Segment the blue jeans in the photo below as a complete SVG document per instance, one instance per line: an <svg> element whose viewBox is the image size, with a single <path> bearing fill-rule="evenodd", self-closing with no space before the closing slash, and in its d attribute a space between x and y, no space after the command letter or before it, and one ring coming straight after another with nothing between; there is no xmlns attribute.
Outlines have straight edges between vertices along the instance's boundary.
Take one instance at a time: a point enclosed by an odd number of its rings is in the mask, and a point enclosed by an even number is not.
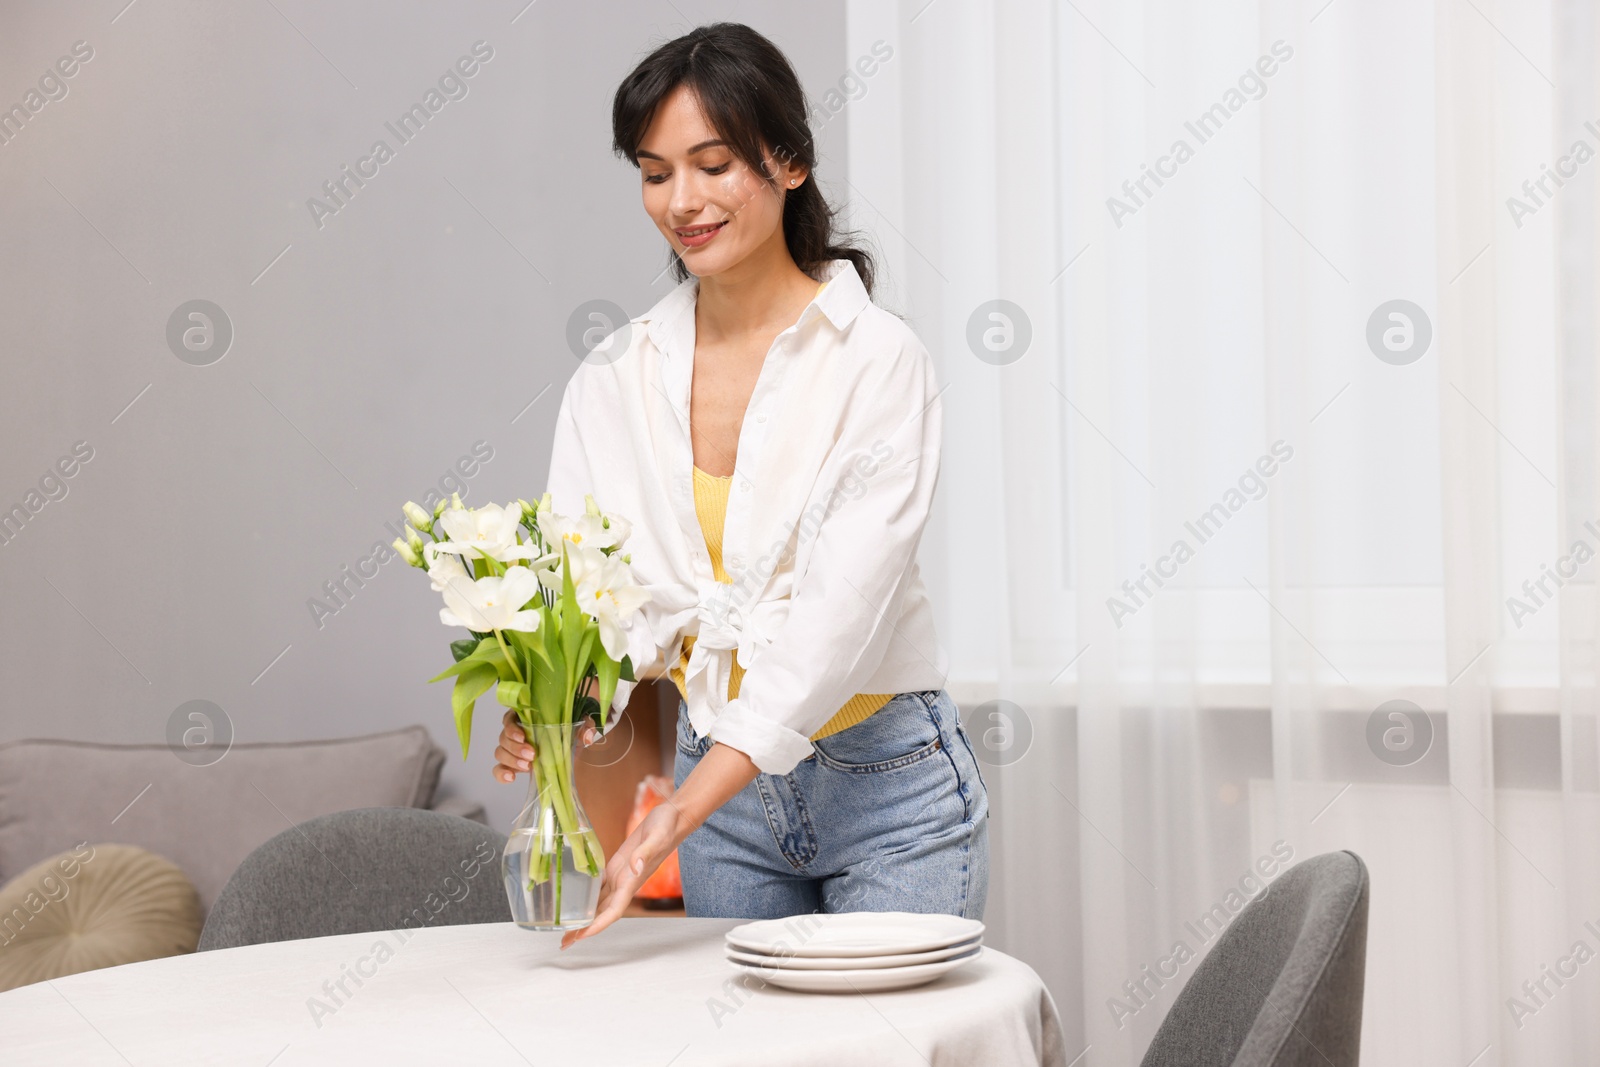
<svg viewBox="0 0 1600 1067"><path fill-rule="evenodd" d="M989 878L987 790L953 700L942 690L900 693L862 722L813 742L815 751L784 776L761 774L714 813L678 847L686 911L690 917L773 918L820 911L906 911L982 918ZM680 786L712 744L690 726L685 701L679 699L675 783Z"/></svg>

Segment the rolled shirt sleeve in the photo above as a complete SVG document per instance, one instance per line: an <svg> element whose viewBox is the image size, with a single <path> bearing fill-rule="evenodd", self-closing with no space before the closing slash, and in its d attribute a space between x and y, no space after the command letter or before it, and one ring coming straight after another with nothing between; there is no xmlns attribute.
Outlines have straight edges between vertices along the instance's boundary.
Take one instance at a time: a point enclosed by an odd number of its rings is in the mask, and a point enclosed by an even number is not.
<svg viewBox="0 0 1600 1067"><path fill-rule="evenodd" d="M899 350L854 383L840 436L827 461L805 513L823 513L803 574L798 575L786 616L746 669L738 696L722 709L707 736L744 752L763 773L786 774L814 750L809 738L873 677L892 642L907 640L895 627L906 591L916 579L916 555L929 514L939 471L942 427L941 405L931 356L907 328L899 336ZM942 679L946 669L940 648L912 649ZM857 481L865 489L851 497Z"/></svg>

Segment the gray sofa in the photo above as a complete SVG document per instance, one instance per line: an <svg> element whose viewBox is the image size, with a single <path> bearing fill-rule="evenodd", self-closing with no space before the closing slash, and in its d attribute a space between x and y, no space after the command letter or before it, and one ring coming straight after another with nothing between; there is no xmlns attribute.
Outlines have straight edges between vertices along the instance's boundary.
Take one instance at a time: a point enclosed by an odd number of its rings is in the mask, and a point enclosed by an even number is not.
<svg viewBox="0 0 1600 1067"><path fill-rule="evenodd" d="M136 845L169 859L184 871L197 890L203 912L207 912L232 873L255 848L292 826L331 812L374 807L428 808L487 822L481 804L435 796L445 754L421 725L378 734L322 741L236 744L216 763L201 767L182 762L166 745L119 745L59 740L23 740L0 744L0 886L32 865L83 842Z"/></svg>

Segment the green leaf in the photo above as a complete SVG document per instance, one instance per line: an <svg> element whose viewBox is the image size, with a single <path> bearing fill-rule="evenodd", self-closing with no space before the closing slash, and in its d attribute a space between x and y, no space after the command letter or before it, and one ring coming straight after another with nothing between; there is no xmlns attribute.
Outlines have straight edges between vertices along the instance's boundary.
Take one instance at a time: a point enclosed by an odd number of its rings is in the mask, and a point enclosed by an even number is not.
<svg viewBox="0 0 1600 1067"><path fill-rule="evenodd" d="M531 702L531 696L530 687L525 683L514 680L500 680L496 688L496 696L498 701L507 708L519 708L528 706Z"/></svg>
<svg viewBox="0 0 1600 1067"><path fill-rule="evenodd" d="M519 662L528 669L524 676L531 676L532 666L530 655L548 663L548 655L544 647L544 637L537 632L507 631L505 635L511 646L524 654L519 657ZM537 609L541 614L540 629L549 624L547 610L542 607Z"/></svg>
<svg viewBox="0 0 1600 1067"><path fill-rule="evenodd" d="M584 696L578 701L577 713L574 718L575 723L588 717L598 727L604 723L601 714L601 704L592 696Z"/></svg>
<svg viewBox="0 0 1600 1067"><path fill-rule="evenodd" d="M587 619L576 659L580 676L586 677L592 665L597 649L600 655L604 656L603 646L598 644L598 626Z"/></svg>
<svg viewBox="0 0 1600 1067"><path fill-rule="evenodd" d="M583 666L579 658L580 645L584 635L584 618L579 610L568 560L564 554L561 602L562 620L560 635L565 669L567 693L574 691Z"/></svg>
<svg viewBox="0 0 1600 1067"><path fill-rule="evenodd" d="M545 669L538 669L532 684L533 694L532 702L537 713L536 717L539 722L547 724L559 723L560 710L564 699L561 679L552 671Z"/></svg>
<svg viewBox="0 0 1600 1067"><path fill-rule="evenodd" d="M542 723L559 723L570 713L571 689L566 686L566 668L554 626L545 635L547 656L545 661L535 664L533 682L535 702Z"/></svg>
<svg viewBox="0 0 1600 1067"><path fill-rule="evenodd" d="M496 684L498 676L493 667L485 664L478 664L459 677L452 691L451 702L463 757L467 757L471 734L472 717L476 701L481 695Z"/></svg>
<svg viewBox="0 0 1600 1067"><path fill-rule="evenodd" d="M475 638L469 638L451 642L450 646L454 660L458 663L478 649L481 641Z"/></svg>
<svg viewBox="0 0 1600 1067"><path fill-rule="evenodd" d="M553 610L549 626L541 623L541 633L545 650L544 663L546 669L559 687L565 679L568 671L566 658L562 650L558 610ZM552 712L559 708L562 702L558 695L556 699L542 707Z"/></svg>
<svg viewBox="0 0 1600 1067"><path fill-rule="evenodd" d="M615 696L621 665L607 655L602 648L595 658L595 664L597 676L598 702L602 709L609 709Z"/></svg>
<svg viewBox="0 0 1600 1067"><path fill-rule="evenodd" d="M461 676L475 667L486 665L492 667L500 677L512 677L512 672L503 652L492 637L478 645L477 649L451 667L428 681L435 682L451 676Z"/></svg>
<svg viewBox="0 0 1600 1067"><path fill-rule="evenodd" d="M634 671L630 656L625 654L620 664L620 678L629 681L637 681Z"/></svg>

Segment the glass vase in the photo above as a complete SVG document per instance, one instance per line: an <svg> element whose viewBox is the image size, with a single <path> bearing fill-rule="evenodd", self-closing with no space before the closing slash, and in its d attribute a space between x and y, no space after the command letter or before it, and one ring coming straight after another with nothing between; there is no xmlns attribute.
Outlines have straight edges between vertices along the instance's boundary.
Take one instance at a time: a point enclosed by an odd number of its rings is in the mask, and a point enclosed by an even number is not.
<svg viewBox="0 0 1600 1067"><path fill-rule="evenodd" d="M564 931L585 927L595 919L605 857L574 786L578 724L524 727L536 755L531 761L526 805L513 824L503 856L503 875L513 920L525 930Z"/></svg>

